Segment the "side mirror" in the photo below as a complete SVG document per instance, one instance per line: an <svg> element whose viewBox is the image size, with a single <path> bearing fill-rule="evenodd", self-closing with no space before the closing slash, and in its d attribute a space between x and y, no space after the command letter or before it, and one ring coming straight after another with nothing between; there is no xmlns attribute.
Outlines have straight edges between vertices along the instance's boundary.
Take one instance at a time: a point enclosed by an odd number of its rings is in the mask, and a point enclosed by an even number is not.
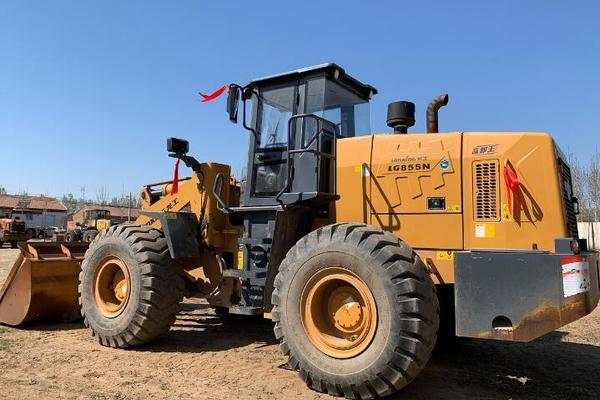
<svg viewBox="0 0 600 400"><path fill-rule="evenodd" d="M227 103L227 112L229 115L229 120L234 123L237 123L238 110L238 106L241 95L241 87L237 85L230 85L229 88Z"/></svg>
<svg viewBox="0 0 600 400"><path fill-rule="evenodd" d="M167 152L172 153L180 155L184 155L188 153L189 151L189 143L187 140L176 138L168 138L167 141Z"/></svg>

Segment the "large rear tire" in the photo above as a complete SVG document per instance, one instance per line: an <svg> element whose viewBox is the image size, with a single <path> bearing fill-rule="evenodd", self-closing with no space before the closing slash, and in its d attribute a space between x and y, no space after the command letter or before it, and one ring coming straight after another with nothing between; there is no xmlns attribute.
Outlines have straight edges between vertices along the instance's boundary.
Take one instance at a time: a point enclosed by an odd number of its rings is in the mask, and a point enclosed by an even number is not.
<svg viewBox="0 0 600 400"><path fill-rule="evenodd" d="M288 253L275 280L275 289L272 295L274 330L283 353L289 357L289 365L296 370L307 385L317 391L354 399L368 399L389 395L403 388L418 375L429 359L435 344L439 323L439 306L434 285L423 263L412 249L393 235L378 228L361 224L337 224L320 228L301 239Z"/></svg>
<svg viewBox="0 0 600 400"><path fill-rule="evenodd" d="M185 289L181 269L171 259L165 237L160 230L148 226L132 225L120 225L101 232L92 243L86 253L80 275L79 300L85 324L100 343L106 346L122 348L141 345L152 341L169 330L175 319Z"/></svg>

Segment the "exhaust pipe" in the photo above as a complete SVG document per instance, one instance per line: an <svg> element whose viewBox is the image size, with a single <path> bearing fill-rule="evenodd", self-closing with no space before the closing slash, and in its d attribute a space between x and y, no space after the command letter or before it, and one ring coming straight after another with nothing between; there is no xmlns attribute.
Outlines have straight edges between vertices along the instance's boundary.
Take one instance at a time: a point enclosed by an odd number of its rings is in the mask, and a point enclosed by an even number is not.
<svg viewBox="0 0 600 400"><path fill-rule="evenodd" d="M449 99L448 94L443 94L433 99L429 104L427 108L426 117L426 121L427 133L439 133L438 124L438 110L442 107L447 105Z"/></svg>

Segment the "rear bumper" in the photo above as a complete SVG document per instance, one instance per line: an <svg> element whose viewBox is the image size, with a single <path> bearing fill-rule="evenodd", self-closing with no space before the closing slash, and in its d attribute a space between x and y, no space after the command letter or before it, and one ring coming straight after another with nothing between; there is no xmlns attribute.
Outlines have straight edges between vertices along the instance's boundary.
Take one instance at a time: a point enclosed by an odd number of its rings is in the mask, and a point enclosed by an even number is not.
<svg viewBox="0 0 600 400"><path fill-rule="evenodd" d="M595 252L583 252L577 255L570 253L550 253L538 251L484 251L457 252L455 258L455 294L456 332L457 336L465 337L527 342L537 338L591 313L597 305L600 297L599 279L599 254Z"/></svg>

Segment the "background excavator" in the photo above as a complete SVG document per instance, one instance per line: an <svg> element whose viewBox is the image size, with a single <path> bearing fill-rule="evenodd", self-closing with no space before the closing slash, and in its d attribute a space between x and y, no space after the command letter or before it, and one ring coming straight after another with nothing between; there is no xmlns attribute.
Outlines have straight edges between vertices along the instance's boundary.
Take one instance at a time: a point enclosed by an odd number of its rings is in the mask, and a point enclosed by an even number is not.
<svg viewBox="0 0 600 400"><path fill-rule="evenodd" d="M167 143L168 154L184 163L193 172L189 178L145 186L142 192L142 215L132 224L115 225L98 233L85 252L86 244L20 244L22 252L0 294L0 322L10 325L83 316L86 326L101 345L125 348L147 344L170 329L183 296L203 297L212 307L234 314L261 315L274 321L274 333L289 364L313 390L354 399L368 399L395 393L414 379L428 361L440 329L462 337L528 342L592 312L599 300L598 254L587 249L586 241L578 238L576 219L577 202L572 193L571 174L564 155L549 134L528 132L438 132L438 109L448 103L447 95L436 97L427 109L427 133L407 133L415 121L415 104L402 101L389 104L387 122L394 133L369 134L369 101L378 90L353 78L336 64L326 64L228 86L227 108L231 122L237 122L240 100L242 124L249 133L248 176L240 183L232 177L229 165L202 163L189 155L188 141L172 138Z"/></svg>

